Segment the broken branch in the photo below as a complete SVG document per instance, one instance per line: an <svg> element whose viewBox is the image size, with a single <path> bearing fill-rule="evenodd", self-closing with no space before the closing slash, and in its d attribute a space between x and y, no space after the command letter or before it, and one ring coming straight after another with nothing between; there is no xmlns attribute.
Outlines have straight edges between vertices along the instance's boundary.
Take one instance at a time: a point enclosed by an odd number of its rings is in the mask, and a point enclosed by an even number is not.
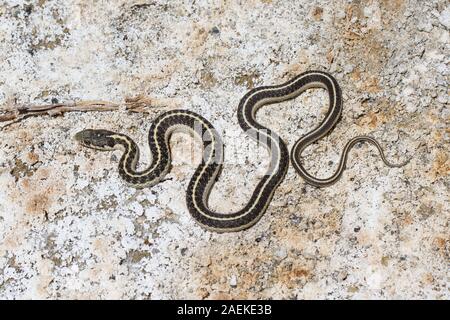
<svg viewBox="0 0 450 320"><path fill-rule="evenodd" d="M124 103L117 103L106 101L81 101L69 103L62 103L43 105L24 105L0 109L0 122L5 122L10 121L12 122L4 126L5 127L13 123L16 123L28 117L44 115L54 116L58 116L68 112L106 111L117 111L122 106L124 106L126 111L148 113L151 111L148 107L164 108L165 107L176 107L179 103L173 99L155 99L141 95L136 97L126 98Z"/></svg>

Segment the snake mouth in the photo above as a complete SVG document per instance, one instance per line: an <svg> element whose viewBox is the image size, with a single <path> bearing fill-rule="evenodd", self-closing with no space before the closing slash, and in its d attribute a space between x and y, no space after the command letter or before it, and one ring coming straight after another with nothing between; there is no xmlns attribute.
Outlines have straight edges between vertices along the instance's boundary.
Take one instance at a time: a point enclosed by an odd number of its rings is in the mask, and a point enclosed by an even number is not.
<svg viewBox="0 0 450 320"><path fill-rule="evenodd" d="M84 139L85 136L84 131L85 133L84 129L83 131L78 132L74 135L74 139L79 142L82 142Z"/></svg>

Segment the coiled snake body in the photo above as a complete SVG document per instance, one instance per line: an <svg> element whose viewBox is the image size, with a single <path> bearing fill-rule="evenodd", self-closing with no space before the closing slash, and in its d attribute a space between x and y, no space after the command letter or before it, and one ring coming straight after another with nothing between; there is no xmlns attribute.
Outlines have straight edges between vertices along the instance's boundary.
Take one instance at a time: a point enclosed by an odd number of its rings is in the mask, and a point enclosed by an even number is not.
<svg viewBox="0 0 450 320"><path fill-rule="evenodd" d="M319 187L327 186L337 181L345 168L348 152L357 142L364 141L374 144L378 149L385 164L391 167L398 167L405 164L393 164L387 161L379 144L375 139L367 136L359 136L352 139L344 147L337 170L331 177L324 179L315 178L306 171L301 162L301 154L306 147L330 132L339 120L342 110L342 101L340 88L335 79L327 73L319 71L308 71L280 85L259 87L248 92L240 101L237 112L239 124L247 134L268 148L271 158L269 169L255 188L250 199L242 209L233 213L225 214L212 211L208 205L209 193L217 178L223 163L223 145L219 135L210 122L194 112L186 110L174 110L166 112L157 117L150 127L148 141L152 157L151 165L143 171L136 171L136 164L139 158L139 150L135 142L126 135L104 130L87 129L76 134L75 138L84 146L101 150L112 150L120 148L124 151L119 163L119 174L128 183L136 188L148 187L160 182L170 169L171 159L169 143L170 135L177 129L192 132L203 141L203 156L201 161L189 183L186 195L186 201L189 212L198 223L207 229L218 232L226 232L242 230L254 225L260 218L268 207L274 192L285 176L289 163L289 153L286 145L277 134L259 124L255 118L256 111L263 105L294 99L306 89L317 87L327 89L329 96L329 108L323 121L314 129L302 137L294 144L290 155L293 166L299 174L307 183Z"/></svg>

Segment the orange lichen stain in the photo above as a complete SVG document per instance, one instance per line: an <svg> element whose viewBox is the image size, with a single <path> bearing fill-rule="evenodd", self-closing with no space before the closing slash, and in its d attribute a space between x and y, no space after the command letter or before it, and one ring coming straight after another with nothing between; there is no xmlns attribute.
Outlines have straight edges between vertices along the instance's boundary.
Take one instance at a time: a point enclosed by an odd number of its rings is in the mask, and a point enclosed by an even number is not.
<svg viewBox="0 0 450 320"><path fill-rule="evenodd" d="M447 239L440 236L438 236L434 238L433 242L433 246L436 250L437 251L445 257L448 255L447 250L447 246L449 242L449 241L448 237Z"/></svg>
<svg viewBox="0 0 450 320"><path fill-rule="evenodd" d="M436 237L435 239L435 243L438 248L440 249L444 249L446 244L446 239L440 237Z"/></svg>
<svg viewBox="0 0 450 320"><path fill-rule="evenodd" d="M283 78L289 79L303 72L307 69L307 65L311 62L309 58L310 54L308 50L302 49L300 49L297 54L297 57L288 65L286 67L282 75Z"/></svg>
<svg viewBox="0 0 450 320"><path fill-rule="evenodd" d="M24 236L23 234L24 230L21 230L23 232L16 232L16 230L20 230L21 229L15 228L15 230L12 230L11 233L7 234L4 238L2 242L1 247L7 250L11 250L12 251L18 248L21 244Z"/></svg>
<svg viewBox="0 0 450 320"><path fill-rule="evenodd" d="M308 234L299 232L294 228L285 227L277 228L277 237L285 249L289 251L293 249L296 250L301 250L305 248L310 242L308 238Z"/></svg>
<svg viewBox="0 0 450 320"><path fill-rule="evenodd" d="M432 132L432 137L434 141L434 142L438 143L442 142L445 138L446 137L450 135L450 128L448 129L442 130L436 129L433 131ZM439 118L437 122L443 121Z"/></svg>
<svg viewBox="0 0 450 320"><path fill-rule="evenodd" d="M39 180L44 180L50 177L51 173L49 169L47 168L42 168L36 171L35 178Z"/></svg>
<svg viewBox="0 0 450 320"><path fill-rule="evenodd" d="M373 244L375 240L373 234L364 231L360 231L357 237L357 239L358 243L362 246L372 245Z"/></svg>
<svg viewBox="0 0 450 320"><path fill-rule="evenodd" d="M47 259L42 259L42 258L37 261L37 266L38 274L37 278L38 280L36 283L36 291L39 297L45 298L48 297L49 293L48 287L51 282L52 282L53 278L52 272L53 272L54 265L52 261Z"/></svg>
<svg viewBox="0 0 450 320"><path fill-rule="evenodd" d="M361 72L358 68L354 68L352 72L351 71L350 76L353 81L357 81L361 80Z"/></svg>
<svg viewBox="0 0 450 320"><path fill-rule="evenodd" d="M369 127L374 128L378 125L377 124L378 118L376 114L371 112L369 115L370 119L369 124L368 122L369 126Z"/></svg>
<svg viewBox="0 0 450 320"><path fill-rule="evenodd" d="M43 214L48 211L49 207L51 203L50 196L50 190L46 190L46 191L32 195L31 197L26 200L25 209L26 213L34 215L39 215Z"/></svg>
<svg viewBox="0 0 450 320"><path fill-rule="evenodd" d="M17 132L17 142L22 142L23 144L27 144L32 140L32 136L28 131L24 130L21 130Z"/></svg>
<svg viewBox="0 0 450 320"><path fill-rule="evenodd" d="M216 292L218 293L213 293L209 298L209 299L214 300L231 300L233 299L231 295L225 292Z"/></svg>
<svg viewBox="0 0 450 320"><path fill-rule="evenodd" d="M334 61L334 54L333 50L329 50L326 55L327 62L330 64Z"/></svg>
<svg viewBox="0 0 450 320"><path fill-rule="evenodd" d="M382 119L382 115L381 113L377 113L371 111L356 121L357 125L364 127L368 127L371 129L373 129L377 127Z"/></svg>
<svg viewBox="0 0 450 320"><path fill-rule="evenodd" d="M208 26L204 26L194 23L190 32L188 32L185 44L183 51L187 54L193 56L201 56L205 49L205 45L207 41L209 34L206 30L210 28Z"/></svg>
<svg viewBox="0 0 450 320"><path fill-rule="evenodd" d="M109 239L105 237L99 237L95 239L94 239L92 243L93 253L98 257L106 261L107 261L109 256L112 254L111 249L111 239Z"/></svg>
<svg viewBox="0 0 450 320"><path fill-rule="evenodd" d="M323 13L323 8L319 7L315 7L312 11L312 17L317 21L321 20Z"/></svg>
<svg viewBox="0 0 450 320"><path fill-rule="evenodd" d="M52 175L51 174L50 170L46 168L43 168L36 171L33 177L26 177L20 180L19 186L20 186L22 190L21 193L23 198L23 194L29 194L33 192L36 192L37 188L39 188L39 182L37 181L49 179L48 178ZM48 188L44 193L48 191L54 188Z"/></svg>
<svg viewBox="0 0 450 320"><path fill-rule="evenodd" d="M200 253L198 261L196 263L201 271L198 275L199 285L200 288L207 288L196 292L198 298L218 299L220 297L227 299L247 299L252 298L249 294L255 286L259 284L262 277L260 270L261 266L267 265L267 261L271 261L271 258L263 252L257 247L250 246L246 248L245 254L238 248L230 248L217 252L215 248L209 246L200 250L206 253ZM237 286L231 288L229 281L231 275L237 275Z"/></svg>
<svg viewBox="0 0 450 320"><path fill-rule="evenodd" d="M29 190L30 190L30 180L29 178L25 178L20 181L20 185L25 192Z"/></svg>
<svg viewBox="0 0 450 320"><path fill-rule="evenodd" d="M426 114L426 120L430 122L432 124L439 124L442 120L441 116L435 113L437 112L434 110L429 110Z"/></svg>
<svg viewBox="0 0 450 320"><path fill-rule="evenodd" d="M398 115L397 110L402 107L397 105L393 105L386 99L381 98L375 102L378 110L381 111L377 112L370 111L364 116L357 120L357 124L360 125L366 126L370 124L378 126L383 124L392 122ZM363 101L362 104L362 108L370 110L374 107L367 102Z"/></svg>
<svg viewBox="0 0 450 320"><path fill-rule="evenodd" d="M340 231L341 230L342 222L342 212L339 210L334 209L327 215L327 219L326 223L327 229L330 234L332 233L335 234L335 233Z"/></svg>
<svg viewBox="0 0 450 320"><path fill-rule="evenodd" d="M365 19L363 12L364 4L352 3L346 7L346 18L336 23L336 27L338 30L337 35L342 38L344 45L342 49L343 53L347 58L351 64L355 66L355 73L351 75L354 78L359 78L363 81L362 85L357 87L360 90L371 92L377 92L381 90L377 76L384 67L389 52L383 43L383 35L380 31L372 29L368 30L361 22ZM364 69L367 75L362 77L357 73Z"/></svg>
<svg viewBox="0 0 450 320"><path fill-rule="evenodd" d="M201 299L207 299L210 294L210 292L204 287L200 287L195 290L195 295Z"/></svg>
<svg viewBox="0 0 450 320"><path fill-rule="evenodd" d="M430 273L425 273L422 277L422 281L424 284L428 284L428 285L433 283L434 282L434 278L432 274Z"/></svg>
<svg viewBox="0 0 450 320"><path fill-rule="evenodd" d="M254 285L261 277L261 273L259 272L253 272L250 270L248 268L246 272L244 272L240 273L238 286L240 290L239 295L243 298L244 295L247 296L247 292L246 291Z"/></svg>
<svg viewBox="0 0 450 320"><path fill-rule="evenodd" d="M430 173L431 177L434 181L438 179L443 177L447 177L450 173L450 161L447 153L443 151L439 151L436 155L433 161L432 166Z"/></svg>
<svg viewBox="0 0 450 320"><path fill-rule="evenodd" d="M37 162L39 161L39 157L36 153L32 152L28 152L30 153L27 153L26 157L28 162L32 163L32 164Z"/></svg>
<svg viewBox="0 0 450 320"><path fill-rule="evenodd" d="M407 226L412 224L414 221L411 215L409 214L405 214L401 220L400 221L403 226Z"/></svg>
<svg viewBox="0 0 450 320"><path fill-rule="evenodd" d="M275 237L275 242L287 252L288 256L290 251L300 251L314 246L320 254L327 255L334 251L335 243L332 239L340 230L342 216L340 210L334 210L322 215L314 214L310 217L306 217L301 212L320 213L320 202L315 199L312 201L306 201L301 204L301 208L297 208L293 207L289 215L291 217L296 216L303 217L302 222L298 225L293 225L288 221L292 218L281 217L271 228L276 233Z"/></svg>
<svg viewBox="0 0 450 320"><path fill-rule="evenodd" d="M391 15L397 15L403 13L404 4L404 0L381 0L380 2L381 6L385 11Z"/></svg>
<svg viewBox="0 0 450 320"><path fill-rule="evenodd" d="M279 281L287 287L287 288L291 289L298 286L298 282L301 280L305 280L311 277L311 272L306 268L302 266L293 264L284 264L279 266L276 272L276 279L273 280L277 282Z"/></svg>
<svg viewBox="0 0 450 320"><path fill-rule="evenodd" d="M367 92L374 93L382 91L379 85L379 80L375 77L370 77L368 80L364 81L363 86L363 90L364 88Z"/></svg>

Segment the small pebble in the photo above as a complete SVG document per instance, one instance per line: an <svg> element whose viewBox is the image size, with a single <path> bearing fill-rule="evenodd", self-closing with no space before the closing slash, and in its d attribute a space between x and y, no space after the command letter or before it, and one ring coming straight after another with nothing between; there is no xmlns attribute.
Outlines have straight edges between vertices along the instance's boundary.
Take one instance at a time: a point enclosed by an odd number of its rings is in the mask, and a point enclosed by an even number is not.
<svg viewBox="0 0 450 320"><path fill-rule="evenodd" d="M232 275L229 282L230 286L234 288L235 287L237 287L237 279L236 275Z"/></svg>

